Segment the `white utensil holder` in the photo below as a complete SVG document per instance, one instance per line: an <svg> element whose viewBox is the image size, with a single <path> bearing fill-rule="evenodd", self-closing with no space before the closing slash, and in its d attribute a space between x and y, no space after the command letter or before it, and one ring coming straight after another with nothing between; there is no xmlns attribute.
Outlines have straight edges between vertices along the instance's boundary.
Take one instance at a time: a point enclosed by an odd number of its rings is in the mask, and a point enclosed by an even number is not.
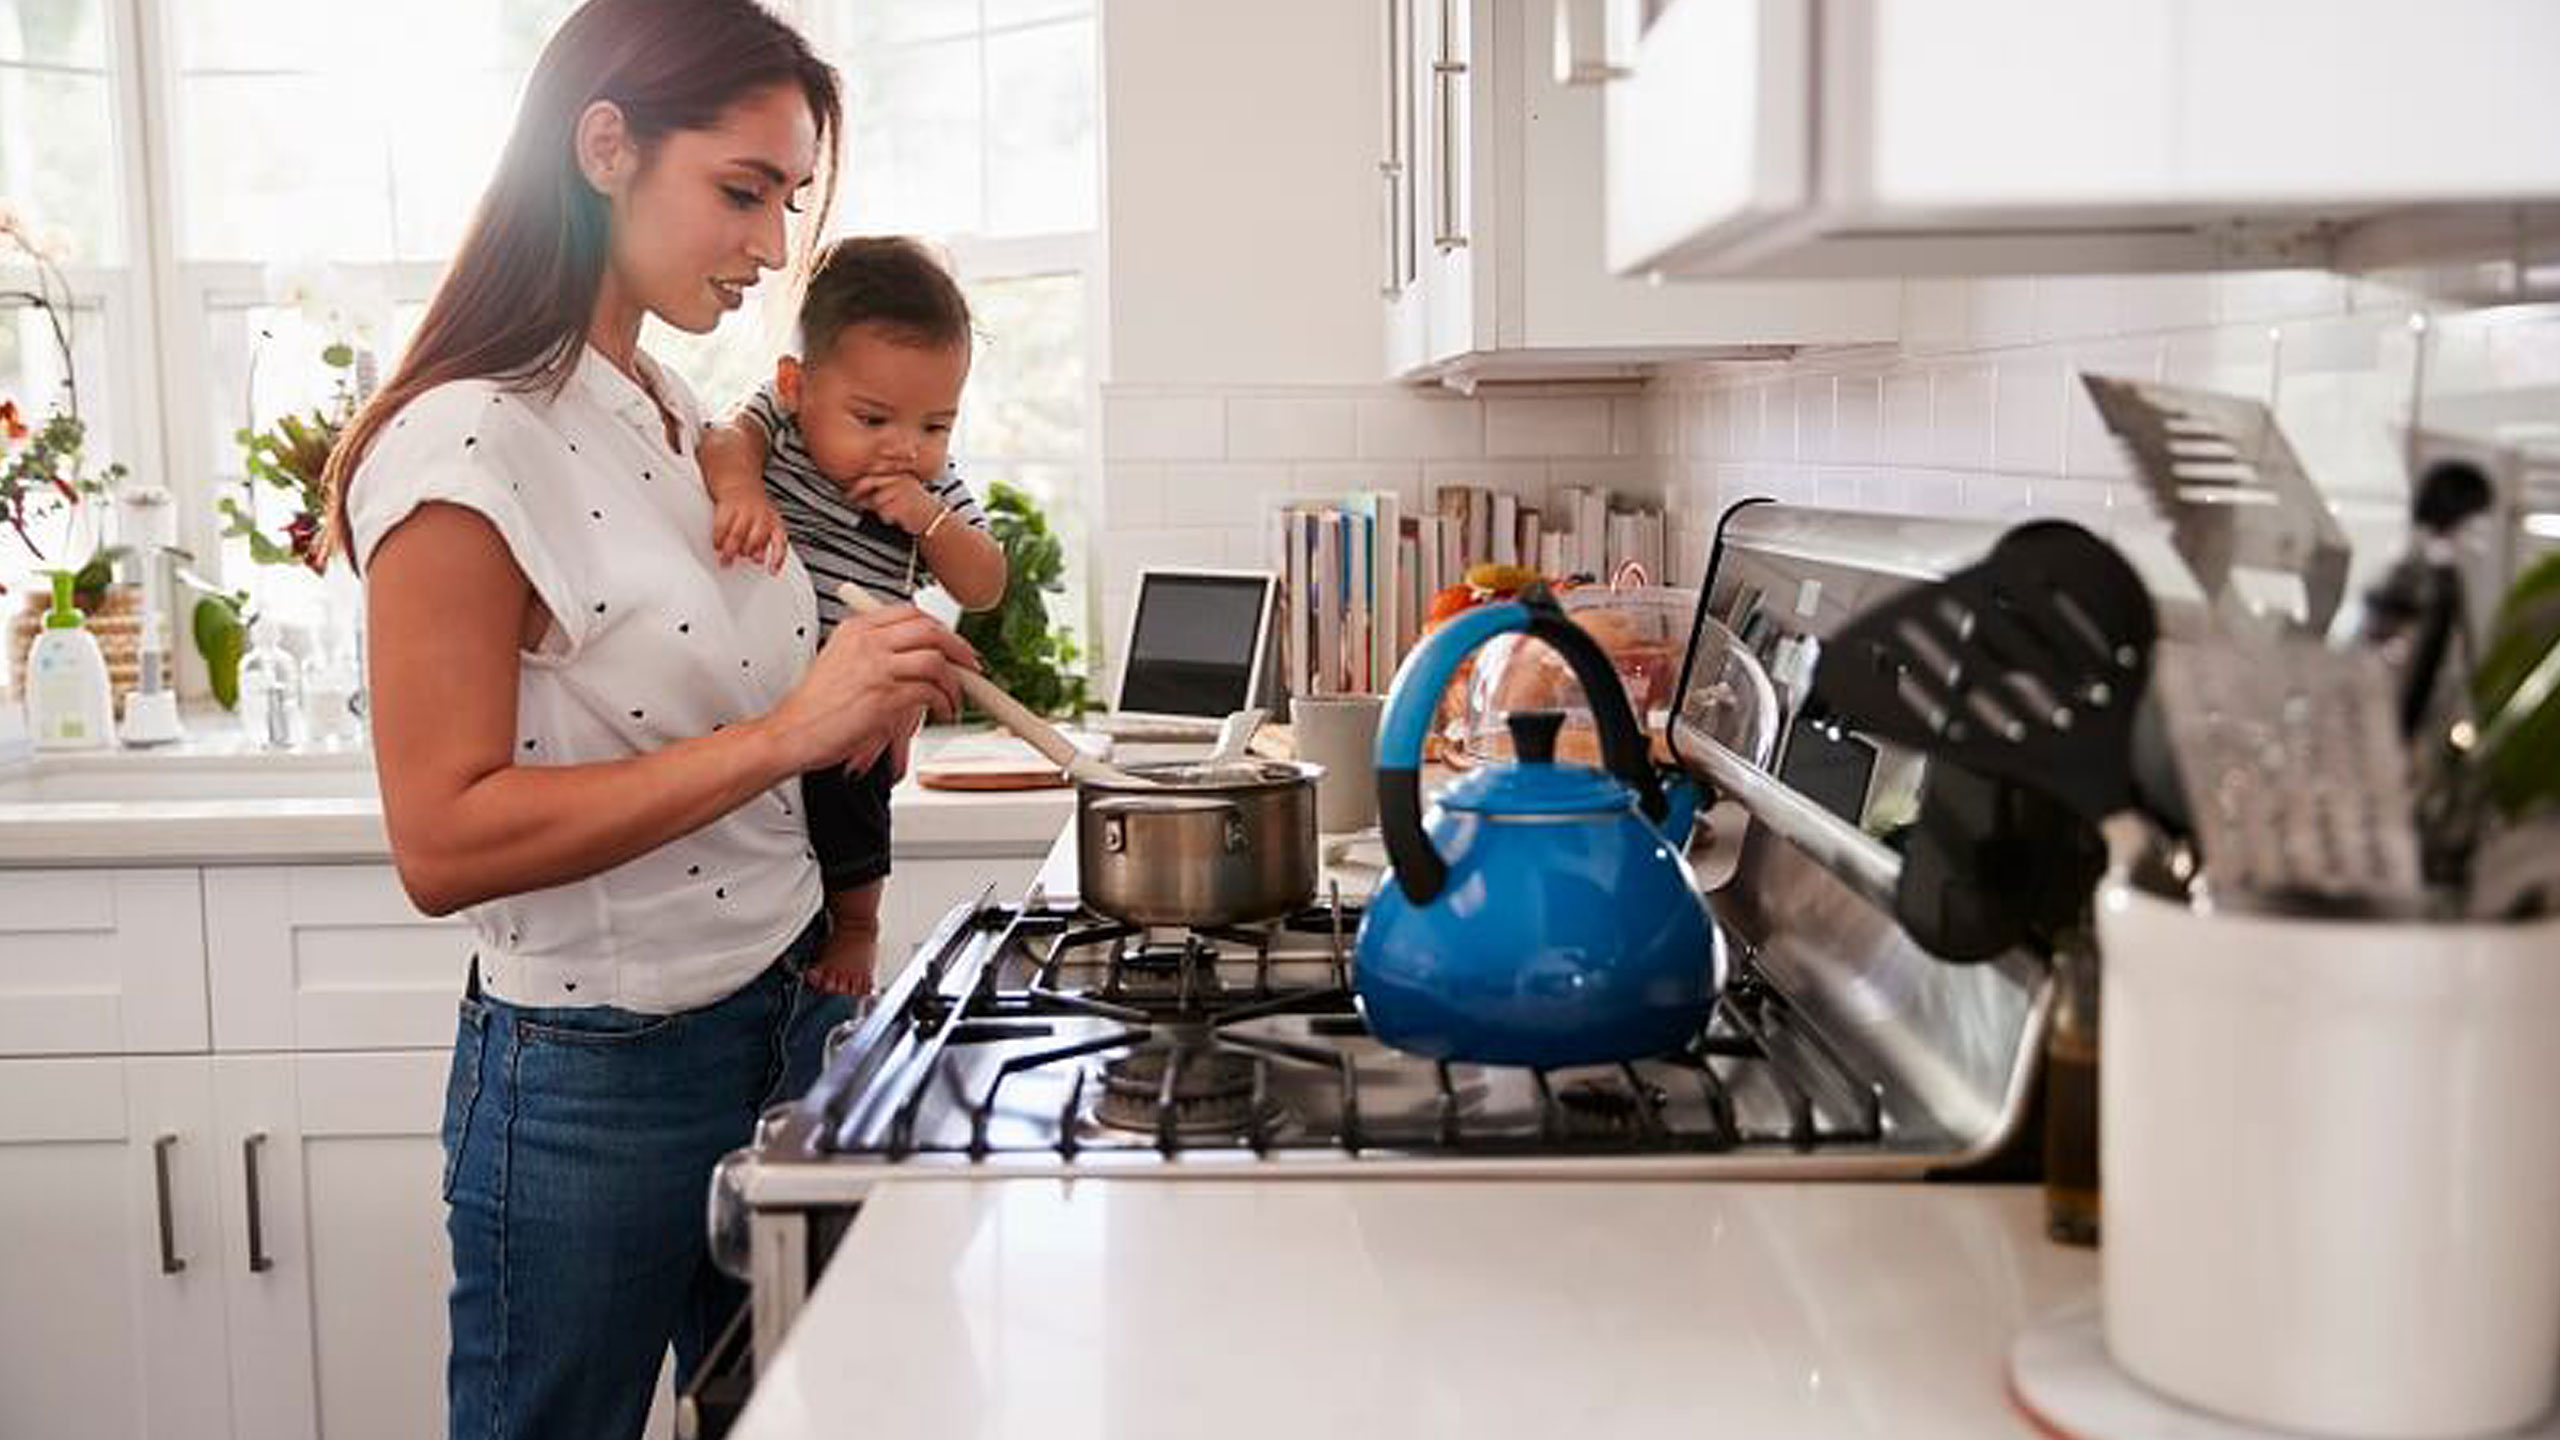
<svg viewBox="0 0 2560 1440"><path fill-rule="evenodd" d="M2125 885L2116 877L2101 891L2097 916L2105 985L2101 1072L2104 1314L2108 1349L2129 1373L2172 1398L2249 1423L2339 1437L2476 1436L2517 1427L2546 1412L2560 1387L2560 921L2508 925L2375 923L2200 912Z"/></svg>

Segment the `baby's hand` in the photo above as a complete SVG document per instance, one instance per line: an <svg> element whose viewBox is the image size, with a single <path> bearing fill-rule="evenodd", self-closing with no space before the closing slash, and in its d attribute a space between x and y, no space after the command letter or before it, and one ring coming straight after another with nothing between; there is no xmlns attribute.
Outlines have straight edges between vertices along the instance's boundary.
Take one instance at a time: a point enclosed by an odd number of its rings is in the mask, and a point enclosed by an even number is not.
<svg viewBox="0 0 2560 1440"><path fill-rule="evenodd" d="M788 538L775 507L761 493L717 499L714 504L713 541L716 554L724 566L740 558L762 565L770 573L778 573L788 550Z"/></svg>
<svg viewBox="0 0 2560 1440"><path fill-rule="evenodd" d="M944 506L914 474L903 471L873 473L858 478L846 488L847 496L854 504L877 515L911 534L919 534L933 523Z"/></svg>

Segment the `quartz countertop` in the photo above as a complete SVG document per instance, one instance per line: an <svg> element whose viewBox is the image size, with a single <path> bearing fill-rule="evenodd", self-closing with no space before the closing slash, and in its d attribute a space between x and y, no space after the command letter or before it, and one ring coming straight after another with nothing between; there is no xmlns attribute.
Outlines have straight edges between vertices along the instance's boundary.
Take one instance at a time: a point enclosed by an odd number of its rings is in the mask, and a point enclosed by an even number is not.
<svg viewBox="0 0 2560 1440"><path fill-rule="evenodd" d="M0 768L0 867L362 862L388 859L370 752L355 748L265 752L253 749L226 715L190 713L190 739L172 747L73 755L45 754ZM1073 791L966 792L926 790L909 777L892 795L898 854L915 858L1037 853L1073 815ZM920 738L918 759L958 732L935 728Z"/></svg>
<svg viewBox="0 0 2560 1440"><path fill-rule="evenodd" d="M1962 1437L2033 1436L2004 1399L2005 1351L2023 1324L2095 1290L2096 1255L2046 1241L2039 1190L2010 1186L1488 1182L930 1181L877 1186L758 1388L733 1440L794 1440L853 1432L954 1437L1259 1437L1669 1435Z"/></svg>

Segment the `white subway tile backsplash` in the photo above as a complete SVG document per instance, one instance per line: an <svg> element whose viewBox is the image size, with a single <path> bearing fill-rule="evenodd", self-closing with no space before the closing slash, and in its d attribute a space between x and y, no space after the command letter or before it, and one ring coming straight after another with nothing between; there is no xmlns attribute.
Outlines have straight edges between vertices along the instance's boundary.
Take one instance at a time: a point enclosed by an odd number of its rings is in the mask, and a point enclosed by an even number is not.
<svg viewBox="0 0 2560 1440"><path fill-rule="evenodd" d="M1725 438L1724 454L1730 458L1748 461L1766 458L1767 452L1763 442L1765 411L1763 388L1756 384L1744 384L1723 392L1726 402L1722 417L1722 428ZM1792 427L1790 423L1788 436L1792 440Z"/></svg>
<svg viewBox="0 0 2560 1440"><path fill-rule="evenodd" d="M1813 469L1814 492L1818 505L1836 509L1857 509L1862 503L1862 471L1857 467L1824 466Z"/></svg>
<svg viewBox="0 0 2560 1440"><path fill-rule="evenodd" d="M1223 458L1225 451L1225 404L1216 396L1117 394L1106 391L1103 400L1102 448L1105 459L1167 460Z"/></svg>
<svg viewBox="0 0 2560 1440"><path fill-rule="evenodd" d="M1392 491L1408 504L1420 501L1422 466L1415 462L1326 462L1298 463L1289 467L1289 490L1296 496L1306 498L1337 496L1366 491Z"/></svg>
<svg viewBox="0 0 2560 1440"><path fill-rule="evenodd" d="M1830 458L1845 463L1866 465L1877 459L1882 407L1883 378L1875 375L1843 375L1835 381L1834 408L1829 448Z"/></svg>
<svg viewBox="0 0 2560 1440"><path fill-rule="evenodd" d="M1656 494L1664 482L1661 468L1642 461L1622 460L1560 459L1548 464L1547 484L1549 488L1572 486L1603 488L1630 499Z"/></svg>
<svg viewBox="0 0 2560 1440"><path fill-rule="evenodd" d="M1912 369L1888 376L1883 383L1882 404L1878 442L1878 458L1890 462L1909 464L1926 463L1932 451L1932 381L1928 370Z"/></svg>
<svg viewBox="0 0 2560 1440"><path fill-rule="evenodd" d="M2062 276L2038 280L2036 292L2035 335L2039 341L2076 340L2103 337L2116 333L2122 321L2122 280L2109 276Z"/></svg>
<svg viewBox="0 0 2560 1440"><path fill-rule="evenodd" d="M1104 466L1104 518L1107 525L1159 526L1165 523L1164 514L1167 466L1157 462L1111 461Z"/></svg>
<svg viewBox="0 0 2560 1440"><path fill-rule="evenodd" d="M2240 272L2216 277L2216 320L2227 325L2322 316L2344 312L2348 296L2347 283L2342 276L2322 270Z"/></svg>
<svg viewBox="0 0 2560 1440"><path fill-rule="evenodd" d="M2116 294L2121 307L2117 330L2128 335L2207 327L2214 323L2215 305L2214 277L2208 275L2173 274L2119 277Z"/></svg>
<svg viewBox="0 0 2560 1440"><path fill-rule="evenodd" d="M1280 464L1193 463L1168 465L1164 485L1163 520L1166 525L1182 527L1250 525L1291 494L1290 469Z"/></svg>
<svg viewBox="0 0 2560 1440"><path fill-rule="evenodd" d="M1911 509L1911 489L1907 473L1893 468L1877 466L1864 468L1859 475L1858 506L1863 509L1893 513L1909 513Z"/></svg>
<svg viewBox="0 0 2560 1440"><path fill-rule="evenodd" d="M2047 479L2032 482L2028 496L2034 514L2073 521L2103 537L2112 534L2119 518L2114 507L2115 487L2102 482L2064 479Z"/></svg>
<svg viewBox="0 0 2560 1440"><path fill-rule="evenodd" d="M2028 519L2034 512L2029 481L2021 477L1997 474L1973 473L1962 476L1962 513L1973 518L2008 522Z"/></svg>
<svg viewBox="0 0 2560 1440"><path fill-rule="evenodd" d="M1774 391L1793 413L1795 426L1794 458L1802 462L1819 463L1833 458L1836 380L1828 374L1798 378L1791 386Z"/></svg>
<svg viewBox="0 0 2560 1440"><path fill-rule="evenodd" d="M1997 370L1993 464L2004 472L2058 476L2063 471L2064 371L2058 363L2015 357L2003 359Z"/></svg>
<svg viewBox="0 0 2560 1440"><path fill-rule="evenodd" d="M2037 291L2041 281L2026 277L2001 277L1974 281L1968 295L1969 346L1977 349L2027 344L2036 338Z"/></svg>
<svg viewBox="0 0 2560 1440"><path fill-rule="evenodd" d="M1226 453L1230 458L1254 460L1351 459L1358 455L1355 404L1349 398L1317 397L1236 396L1226 402Z"/></svg>
<svg viewBox="0 0 2560 1440"><path fill-rule="evenodd" d="M1480 456L1484 449L1483 411L1476 400L1454 397L1397 395L1359 400L1357 407L1357 445L1359 458L1432 460Z"/></svg>
<svg viewBox="0 0 2560 1440"><path fill-rule="evenodd" d="M1475 486L1525 499L1542 499L1549 487L1549 467L1546 462L1517 460L1425 462L1422 468L1421 501L1428 507L1438 489L1451 486Z"/></svg>
<svg viewBox="0 0 2560 1440"><path fill-rule="evenodd" d="M1976 363L1943 366L1932 372L1932 461L1941 468L1984 469L1993 463L1997 370L1993 365Z"/></svg>
<svg viewBox="0 0 2560 1440"><path fill-rule="evenodd" d="M1609 454L1625 457L1664 457L1672 454L1676 429L1663 423L1668 412L1663 401L1655 396L1614 397L1609 401L1611 417Z"/></svg>
<svg viewBox="0 0 2560 1440"><path fill-rule="evenodd" d="M1906 350L1916 355L1964 350L1970 340L1970 282L1962 280L1934 279L1907 281L1903 287L1902 340Z"/></svg>
<svg viewBox="0 0 2560 1440"><path fill-rule="evenodd" d="M2560 384L2560 319L2546 314L2490 328L2486 340L2491 383L2500 389Z"/></svg>
<svg viewBox="0 0 2560 1440"><path fill-rule="evenodd" d="M1498 397L1484 403L1484 453L1490 457L1571 456L1605 456L1611 452L1611 408L1607 397L1576 396L1568 397Z"/></svg>
<svg viewBox="0 0 2560 1440"><path fill-rule="evenodd" d="M1915 469L1902 471L1907 503L1911 513L1946 518L1961 518L1967 514L1964 502L1966 476L1956 472L1931 469Z"/></svg>
<svg viewBox="0 0 2560 1440"><path fill-rule="evenodd" d="M2213 390L2263 401L2270 396L2273 377L2273 352L2269 328L2261 325L2242 325L2171 335L2165 343L2162 376L2165 383Z"/></svg>

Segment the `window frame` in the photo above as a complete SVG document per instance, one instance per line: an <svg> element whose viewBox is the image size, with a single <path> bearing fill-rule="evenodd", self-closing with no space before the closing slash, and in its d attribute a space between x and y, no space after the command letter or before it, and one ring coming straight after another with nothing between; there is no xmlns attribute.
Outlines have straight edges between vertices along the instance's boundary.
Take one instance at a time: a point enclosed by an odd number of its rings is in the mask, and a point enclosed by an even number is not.
<svg viewBox="0 0 2560 1440"><path fill-rule="evenodd" d="M101 0L119 197L120 263L65 266L78 310L104 321L105 376L84 378L87 389L104 383L118 425L102 455L168 487L179 507L179 543L205 578L229 588L253 587L253 576L227 573L218 500L241 483L245 472L235 446L223 443L239 420L213 413L221 380L210 345L215 316L270 303L261 262L185 259L181 252L175 64L170 8L188 0ZM1107 345L1101 133L1096 115L1093 228L1039 235L937 235L964 283L1074 274L1083 294L1083 397L1087 442L1078 455L1003 457L1063 469L1071 476L1078 531L1100 475L1096 434ZM331 262L341 272L376 284L396 307L426 302L446 261ZM1100 98L1101 0L1078 17L1018 22L975 30L982 62L987 37L1080 19L1090 25L1098 113ZM801 0L785 7L827 54L842 49L843 39L832 22L809 23L830 6ZM183 694L201 695L206 687L201 659L182 644L178 679ZM1069 602L1078 620L1098 613L1090 573ZM1071 572L1090 571L1084 544L1070 551Z"/></svg>

